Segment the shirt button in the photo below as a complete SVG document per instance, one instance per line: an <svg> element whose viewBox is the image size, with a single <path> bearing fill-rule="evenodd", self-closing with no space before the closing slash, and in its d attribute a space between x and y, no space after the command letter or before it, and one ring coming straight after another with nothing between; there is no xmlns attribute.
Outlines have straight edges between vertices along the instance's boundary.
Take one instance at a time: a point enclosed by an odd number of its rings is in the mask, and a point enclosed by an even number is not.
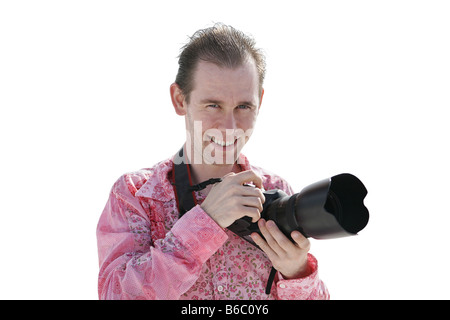
<svg viewBox="0 0 450 320"><path fill-rule="evenodd" d="M285 287L286 289L286 285L284 284L280 284L279 287L284 289Z"/></svg>
<svg viewBox="0 0 450 320"><path fill-rule="evenodd" d="M221 285L220 284L217 288L218 291L221 292L224 290L223 286Z"/></svg>

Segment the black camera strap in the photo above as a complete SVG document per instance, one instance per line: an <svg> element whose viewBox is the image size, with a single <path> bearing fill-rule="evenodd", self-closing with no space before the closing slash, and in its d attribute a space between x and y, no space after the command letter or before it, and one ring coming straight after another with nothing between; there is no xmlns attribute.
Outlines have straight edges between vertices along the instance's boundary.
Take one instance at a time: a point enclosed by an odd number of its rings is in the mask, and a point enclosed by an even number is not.
<svg viewBox="0 0 450 320"><path fill-rule="evenodd" d="M176 155L174 159L174 168L172 178L172 185L174 186L176 198L177 206L179 210L180 217L197 205L197 201L195 195L195 191L203 190L207 186L222 181L222 178L213 178L195 185L192 185L192 177L190 167L184 155L184 150L183 146Z"/></svg>
<svg viewBox="0 0 450 320"><path fill-rule="evenodd" d="M184 147L182 147L175 156L174 161L174 168L171 182L174 187L177 205L178 206L180 218L188 211L198 204L195 196L195 192L204 189L208 185L217 183L223 180L220 178L213 178L200 183L196 185L192 185L192 177L190 167L186 158L184 155ZM235 232L241 228L246 227L246 221L241 219L227 228L239 236L241 236ZM276 273L276 268L272 267L268 280L266 288L266 294L270 294L272 284ZM244 236L243 239L249 242L253 245L259 248L251 239L249 236Z"/></svg>

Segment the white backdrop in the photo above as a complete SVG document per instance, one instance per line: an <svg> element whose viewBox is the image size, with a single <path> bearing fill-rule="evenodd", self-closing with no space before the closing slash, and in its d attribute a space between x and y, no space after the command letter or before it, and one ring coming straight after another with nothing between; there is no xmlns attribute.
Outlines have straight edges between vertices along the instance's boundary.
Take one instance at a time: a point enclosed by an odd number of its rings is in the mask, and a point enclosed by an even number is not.
<svg viewBox="0 0 450 320"><path fill-rule="evenodd" d="M173 112L168 88L175 78L179 49L194 31L220 21L252 34L266 53L268 66L264 100L254 135L244 150L250 161L285 177L297 192L310 183L343 172L353 173L363 181L369 192L365 202L372 214L368 226L355 237L327 241L312 240L312 253L318 258L321 278L325 281L333 299L450 299L448 251L450 158L448 150L450 93L450 5L445 1L179 1L4 1L0 2L0 112L1 166L0 299L97 299L97 277L98 267L95 228L113 182L123 173L149 166L172 155L184 142L184 120Z"/></svg>

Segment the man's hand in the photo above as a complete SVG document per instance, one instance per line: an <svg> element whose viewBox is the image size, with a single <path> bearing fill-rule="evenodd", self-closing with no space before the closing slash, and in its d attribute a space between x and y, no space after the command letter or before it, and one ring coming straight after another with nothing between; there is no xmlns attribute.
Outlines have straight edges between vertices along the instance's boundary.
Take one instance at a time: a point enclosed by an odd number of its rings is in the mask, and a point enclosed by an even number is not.
<svg viewBox="0 0 450 320"><path fill-rule="evenodd" d="M279 271L286 279L300 278L305 276L309 273L307 259L307 254L310 248L310 243L308 239L304 237L299 231L293 231L290 236L295 240L295 244L281 232L274 222L270 220L267 222L263 219L258 220L258 226L265 239L263 239L258 233L252 233L251 237L255 242L267 255L275 269Z"/></svg>
<svg viewBox="0 0 450 320"><path fill-rule="evenodd" d="M213 186L208 195L200 207L223 228L230 226L236 220L246 216L251 217L254 223L259 220L265 198L262 192L262 179L257 174L250 170L235 174L233 173L228 174L223 177L221 182ZM256 187L249 187L244 185L252 182Z"/></svg>

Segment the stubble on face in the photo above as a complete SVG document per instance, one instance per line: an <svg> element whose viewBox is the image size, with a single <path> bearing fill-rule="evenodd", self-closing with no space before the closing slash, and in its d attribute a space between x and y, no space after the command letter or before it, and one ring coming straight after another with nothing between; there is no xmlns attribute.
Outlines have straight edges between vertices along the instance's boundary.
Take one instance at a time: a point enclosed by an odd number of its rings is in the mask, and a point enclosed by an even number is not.
<svg viewBox="0 0 450 320"><path fill-rule="evenodd" d="M242 65L234 69L223 68L208 62L200 61L196 70L194 78L194 88L190 95L189 103L186 103L187 111L186 117L187 139L187 149L191 151L190 159L191 163L214 165L230 165L236 162L242 149L249 139L253 131L261 100L256 67L251 59Z"/></svg>

